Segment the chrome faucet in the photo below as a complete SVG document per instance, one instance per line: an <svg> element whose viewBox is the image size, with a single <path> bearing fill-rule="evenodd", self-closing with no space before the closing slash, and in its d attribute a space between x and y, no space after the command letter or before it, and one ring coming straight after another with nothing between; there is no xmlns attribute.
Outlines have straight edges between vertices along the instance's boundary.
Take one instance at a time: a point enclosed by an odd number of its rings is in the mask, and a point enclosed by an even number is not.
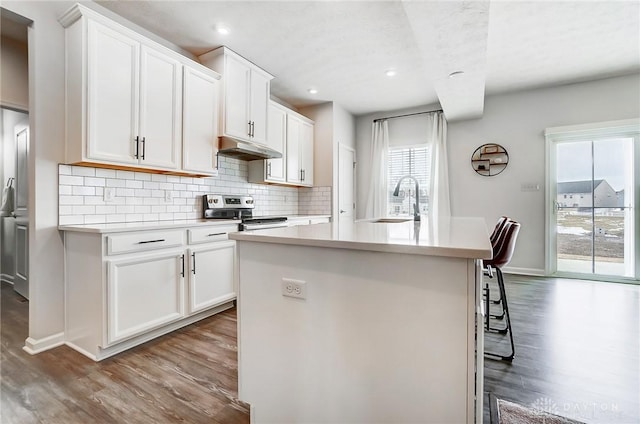
<svg viewBox="0 0 640 424"><path fill-rule="evenodd" d="M420 197L419 184L418 180L414 177L410 175L406 175L401 178L398 182L393 193L394 196L398 196L399 194L400 185L404 179L411 179L415 181L416 201L414 205L414 221L420 221L420 212L419 207Z"/></svg>

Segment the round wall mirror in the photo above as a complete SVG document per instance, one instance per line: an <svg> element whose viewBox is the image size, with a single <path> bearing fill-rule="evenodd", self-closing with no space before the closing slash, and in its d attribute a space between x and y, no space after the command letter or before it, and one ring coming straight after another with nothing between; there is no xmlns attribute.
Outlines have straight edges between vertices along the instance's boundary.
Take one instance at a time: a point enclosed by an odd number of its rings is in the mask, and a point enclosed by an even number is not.
<svg viewBox="0 0 640 424"><path fill-rule="evenodd" d="M509 157L505 148L500 145L492 143L488 143L477 148L472 155L471 162L473 169L479 174L483 176L494 176L499 174L506 168L509 161Z"/></svg>

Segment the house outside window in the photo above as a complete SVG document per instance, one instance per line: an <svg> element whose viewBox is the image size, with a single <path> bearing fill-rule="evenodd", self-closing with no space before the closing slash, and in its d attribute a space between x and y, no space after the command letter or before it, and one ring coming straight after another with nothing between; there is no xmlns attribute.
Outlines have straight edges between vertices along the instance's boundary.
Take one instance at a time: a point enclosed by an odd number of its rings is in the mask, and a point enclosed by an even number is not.
<svg viewBox="0 0 640 424"><path fill-rule="evenodd" d="M414 146L390 147L388 153L387 171L388 179L388 215L405 215L409 216L413 215L413 206L415 203L415 183L412 179L407 179L403 181L400 187L399 196L393 196L396 185L403 176L410 175L414 177L418 180L420 189L420 213L423 214L427 213L429 203L428 192L430 180L430 166L431 162L430 149L424 145Z"/></svg>

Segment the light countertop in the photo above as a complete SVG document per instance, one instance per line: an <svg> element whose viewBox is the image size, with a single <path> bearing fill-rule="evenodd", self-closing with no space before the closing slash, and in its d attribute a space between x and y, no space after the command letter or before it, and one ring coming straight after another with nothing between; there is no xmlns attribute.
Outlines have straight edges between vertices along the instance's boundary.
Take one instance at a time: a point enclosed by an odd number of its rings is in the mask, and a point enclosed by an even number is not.
<svg viewBox="0 0 640 424"><path fill-rule="evenodd" d="M484 218L471 218L453 217L438 219L436 223L425 219L415 224L413 220L399 223L375 223L371 221L361 221L353 223L327 224L281 228L234 233L229 236L232 240L323 247L384 252L480 259L491 259L492 249Z"/></svg>
<svg viewBox="0 0 640 424"><path fill-rule="evenodd" d="M204 226L235 225L240 224L240 220L226 219L194 219L192 220L175 220L119 223L94 224L74 225L66 225L58 226L58 230L67 231L97 233L109 233L133 231L138 231L195 227ZM330 218L330 215L288 215L287 218L296 219Z"/></svg>

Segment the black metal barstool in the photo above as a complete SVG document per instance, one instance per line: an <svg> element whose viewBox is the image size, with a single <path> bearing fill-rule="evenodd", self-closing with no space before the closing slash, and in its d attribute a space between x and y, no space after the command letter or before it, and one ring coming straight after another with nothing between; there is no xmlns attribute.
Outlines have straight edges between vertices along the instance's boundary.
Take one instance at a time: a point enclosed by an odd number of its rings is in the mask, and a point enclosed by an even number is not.
<svg viewBox="0 0 640 424"><path fill-rule="evenodd" d="M521 225L515 221L508 219L494 249L493 259L482 262L486 270L485 275L493 279L494 270L497 279L500 298L498 302L502 304L502 314L506 320L506 324L504 328L493 328L490 324L490 291L487 283L485 286L486 297L485 302L487 318L486 319L486 331L504 334L508 333L510 338L511 352L509 355L502 355L495 353L485 352L485 354L498 357L503 360L512 361L515 354L515 349L513 339L513 335L510 318L502 268L509 263L514 252L517 238Z"/></svg>

